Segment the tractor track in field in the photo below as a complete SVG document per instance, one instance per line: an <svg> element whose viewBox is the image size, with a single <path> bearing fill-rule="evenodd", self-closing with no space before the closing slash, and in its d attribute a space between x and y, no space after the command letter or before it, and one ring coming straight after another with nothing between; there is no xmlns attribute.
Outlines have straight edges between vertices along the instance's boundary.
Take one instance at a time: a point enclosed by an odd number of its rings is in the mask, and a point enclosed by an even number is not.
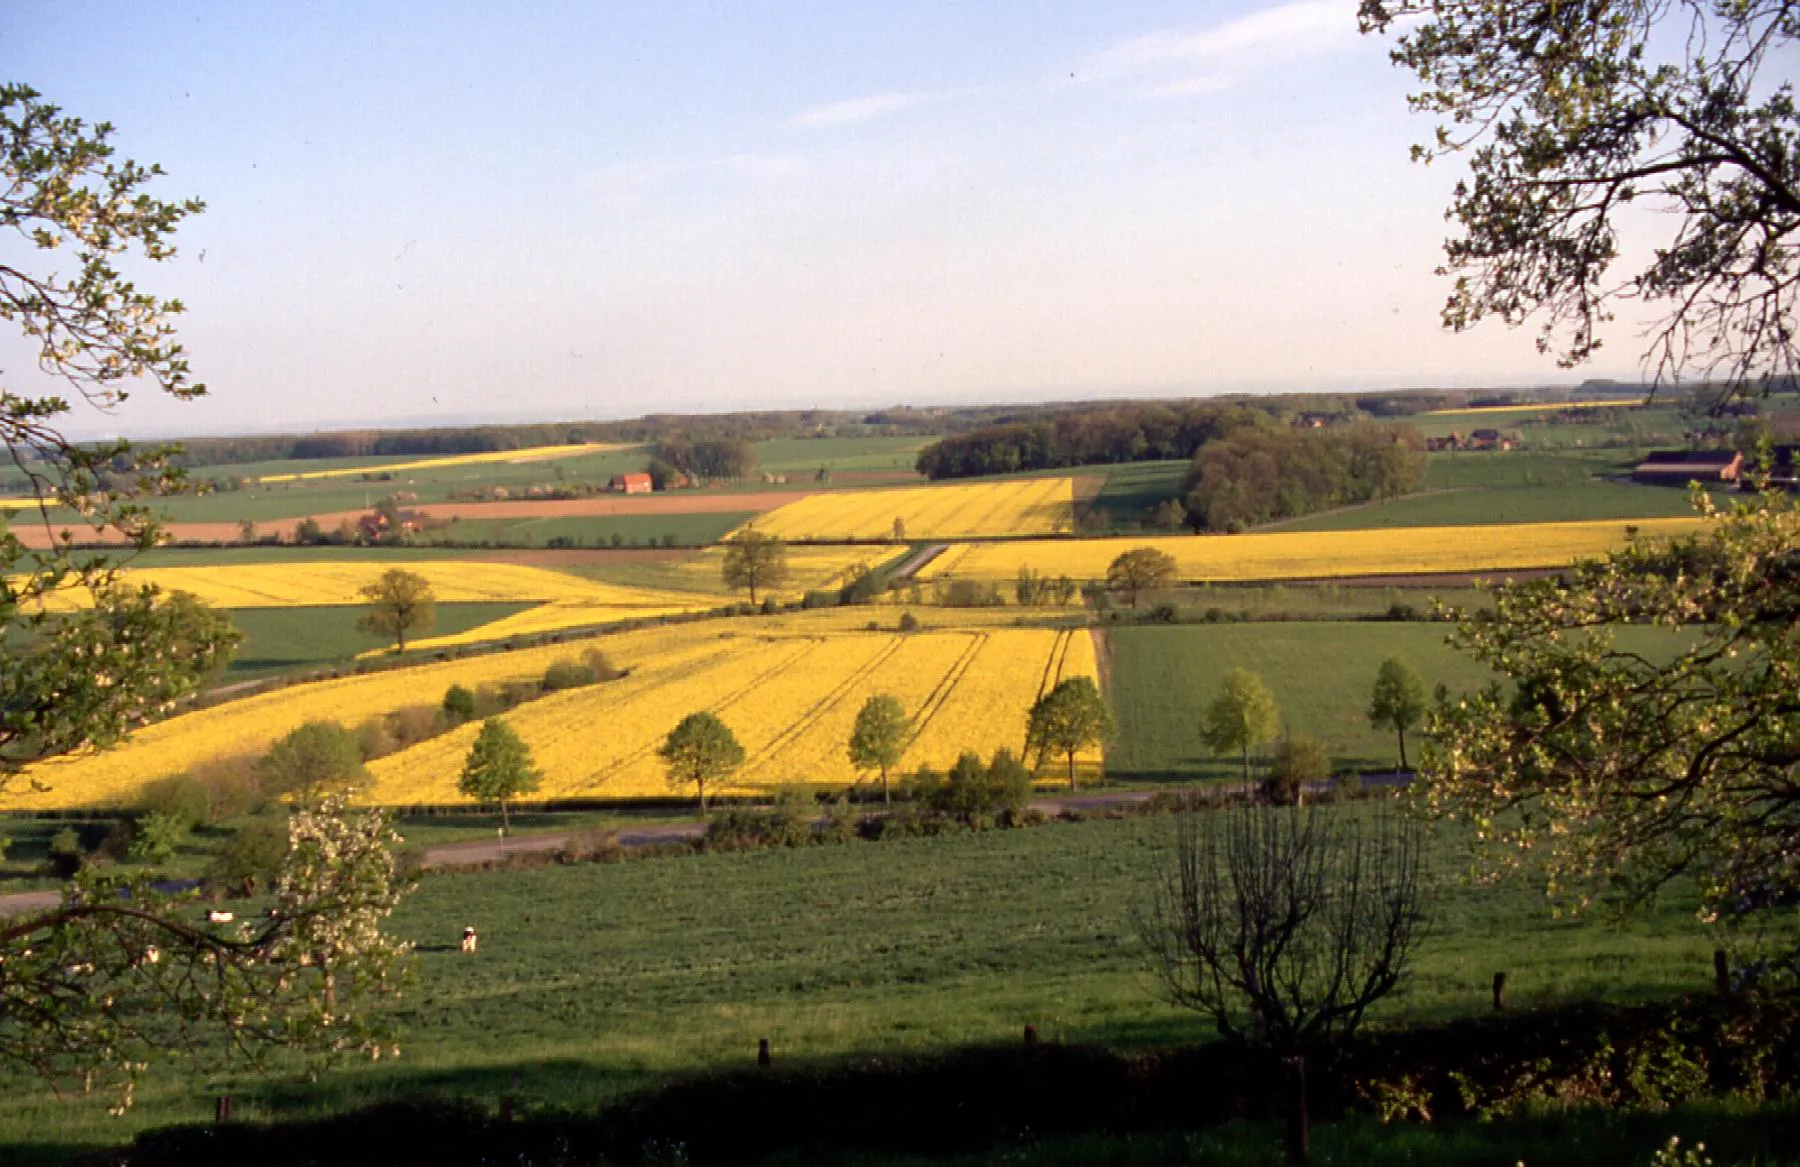
<svg viewBox="0 0 1800 1167"><path fill-rule="evenodd" d="M744 770L753 770L776 756L800 738L814 723L847 697L863 681L881 670L904 645L904 637L889 637L889 642L867 661L860 665L797 718L748 759Z"/></svg>
<svg viewBox="0 0 1800 1167"><path fill-rule="evenodd" d="M806 641L800 651L786 655L769 668L756 674L741 686L706 708L717 715L768 680L822 647L826 642L821 637ZM612 763L592 773L581 791L590 792L601 786L629 766L635 764L654 753L661 743L654 739Z"/></svg>

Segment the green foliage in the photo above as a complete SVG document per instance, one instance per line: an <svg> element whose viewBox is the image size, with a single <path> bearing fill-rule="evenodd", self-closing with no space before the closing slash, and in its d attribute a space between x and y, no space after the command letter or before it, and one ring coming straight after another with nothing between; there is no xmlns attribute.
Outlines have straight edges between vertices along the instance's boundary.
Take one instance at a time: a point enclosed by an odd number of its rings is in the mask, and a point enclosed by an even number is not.
<svg viewBox="0 0 1800 1167"><path fill-rule="evenodd" d="M0 1018L0 1047L47 1082L116 1087L117 1112L131 1105L137 1078L149 1064L184 1052L213 1074L234 1061L242 1069L258 1069L274 1054L303 1057L317 1069L347 1052L373 1056L393 1050L392 1014L375 1006L398 990L405 975L405 947L381 934L380 925L400 899L390 848L395 839L378 812L350 813L341 795L332 795L290 818L285 853L272 888L271 911L255 925L196 926L189 906L146 881L86 875L69 886L59 907L8 919L0 931L9 958Z"/></svg>
<svg viewBox="0 0 1800 1167"><path fill-rule="evenodd" d="M705 815L707 787L723 781L745 761L745 751L727 725L709 711L699 711L688 715L672 730L657 752L666 763L668 783L677 789L691 786L696 789L701 813Z"/></svg>
<svg viewBox="0 0 1800 1167"><path fill-rule="evenodd" d="M360 744L354 734L335 722L315 721L300 726L277 741L257 766L264 794L271 797L294 796L303 800L316 799L329 792L355 790L368 780Z"/></svg>
<svg viewBox="0 0 1800 1167"><path fill-rule="evenodd" d="M1063 678L1035 702L1028 715L1027 750L1037 750L1040 765L1046 755L1063 755L1067 760L1070 790L1077 788L1076 755L1090 745L1101 745L1115 733L1115 725L1111 712L1094 681L1085 675Z"/></svg>
<svg viewBox="0 0 1800 1167"><path fill-rule="evenodd" d="M1407 768L1405 737L1407 731L1420 723L1429 708L1425 682L1408 660L1402 657L1388 657L1381 665L1373 688L1368 713L1370 724L1374 728L1394 731L1398 736L1400 763L1402 770Z"/></svg>
<svg viewBox="0 0 1800 1167"><path fill-rule="evenodd" d="M155 590L93 582L94 608L67 615L22 612L36 583L4 576L7 564L20 562L7 548L12 536L0 529L0 633L13 632L0 661L0 790L17 770L30 762L86 747L105 747L116 743L144 720L162 713L223 666L239 637L227 620L184 592L163 596Z"/></svg>
<svg viewBox="0 0 1800 1167"><path fill-rule="evenodd" d="M1484 845L1479 856L1491 876L1529 866L1547 875L1551 895L1581 907L1604 895L1640 907L1678 876L1698 878L1708 918L1735 923L1788 912L1800 893L1800 832L1791 813L1800 737L1800 710L1795 703L1800 647L1792 631L1800 609L1800 575L1794 571L1795 546L1800 546L1800 511L1791 500L1770 496L1727 513L1713 512L1701 497L1709 518L1700 534L1666 543L1641 541L1556 578L1509 584L1497 590L1495 611L1463 616L1453 643L1513 683L1440 704L1427 725L1431 738L1415 792L1424 811L1474 824ZM1628 622L1668 631L1661 654L1647 654L1625 638Z"/></svg>
<svg viewBox="0 0 1800 1167"><path fill-rule="evenodd" d="M788 569L785 545L778 539L749 528L725 542L725 549L721 564L722 580L728 589L748 589L750 602L756 603L758 589L777 590L788 578Z"/></svg>
<svg viewBox="0 0 1800 1167"><path fill-rule="evenodd" d="M287 851L288 835L285 815L272 814L259 817L239 827L220 850L207 874L207 882L232 894L246 897L255 895L271 886Z"/></svg>
<svg viewBox="0 0 1800 1167"><path fill-rule="evenodd" d="M889 771L900 759L905 749L912 724L899 700L888 694L872 694L858 712L848 746L849 761L858 768L879 770L881 777L884 803L891 801Z"/></svg>
<svg viewBox="0 0 1800 1167"><path fill-rule="evenodd" d="M1302 803L1307 787L1322 784L1331 776L1330 760L1322 743L1312 737L1300 735L1287 737L1278 743L1270 763L1269 773L1262 786L1267 801L1276 805L1292 806Z"/></svg>
<svg viewBox="0 0 1800 1167"><path fill-rule="evenodd" d="M1242 668L1228 671L1223 678L1222 693L1207 707L1202 732L1202 740L1216 755L1236 751L1241 754L1244 783L1250 782L1249 756L1252 749L1274 737L1279 727L1279 710L1274 698L1259 676Z"/></svg>
<svg viewBox="0 0 1800 1167"><path fill-rule="evenodd" d="M160 815L177 820L187 832L209 821L213 813L211 792L205 784L188 775L178 775L157 780L145 786L140 797L140 808L148 814Z"/></svg>
<svg viewBox="0 0 1800 1167"><path fill-rule="evenodd" d="M987 764L974 751L965 751L942 777L923 769L913 781L912 797L923 803L929 814L959 825L980 829L995 825L1013 825L1018 823L1028 804L1032 787L1030 772L1009 749L1001 748Z"/></svg>
<svg viewBox="0 0 1800 1167"><path fill-rule="evenodd" d="M153 812L138 817L133 824L133 835L128 854L133 861L153 865L165 864L173 859L177 846L191 834L192 826L177 815Z"/></svg>
<svg viewBox="0 0 1800 1167"><path fill-rule="evenodd" d="M369 607L357 624L359 628L370 633L395 639L395 653L404 652L408 633L424 633L434 626L436 618L436 600L428 580L416 573L400 568L390 568L376 581L362 588L361 592Z"/></svg>
<svg viewBox="0 0 1800 1167"><path fill-rule="evenodd" d="M509 828L508 807L509 800L538 790L542 775L534 766L528 746L508 724L496 717L484 721L466 757L458 784L459 792L479 801L498 804L502 817L502 834Z"/></svg>
<svg viewBox="0 0 1800 1167"><path fill-rule="evenodd" d="M1766 389L1758 378L1796 371L1794 231L1800 230L1800 121L1785 66L1800 32L1788 4L1630 1L1571 6L1551 0L1504 4L1495 0L1361 0L1364 31L1402 30L1392 56L1422 82L1410 105L1441 120L1435 140L1412 151L1423 162L1470 150L1470 178L1458 182L1447 216L1461 232L1446 242L1447 270L1458 278L1442 314L1447 326L1462 331L1493 315L1513 326L1540 317L1539 349L1569 367L1594 355L1616 302L1664 304L1650 351L1660 374ZM1622 252L1618 232L1625 206L1666 228L1629 253L1648 257L1640 270L1623 278L1610 270Z"/></svg>
<svg viewBox="0 0 1800 1167"><path fill-rule="evenodd" d="M1106 582L1109 589L1122 592L1126 595L1129 606L1135 608L1140 594L1145 591L1166 586L1177 577L1177 564L1173 556L1153 548L1139 548L1123 552L1112 561L1107 570Z"/></svg>
<svg viewBox="0 0 1800 1167"><path fill-rule="evenodd" d="M585 686L593 683L595 679L592 670L580 662L571 660L555 661L547 668L541 683L543 689L547 692L553 692Z"/></svg>
<svg viewBox="0 0 1800 1167"><path fill-rule="evenodd" d="M1211 530L1226 531L1360 502L1398 498L1423 482L1427 466L1423 436L1409 424L1367 423L1351 427L1318 429L1250 428L1202 447L1195 456L1186 483L1186 508Z"/></svg>
<svg viewBox="0 0 1800 1167"><path fill-rule="evenodd" d="M453 684L446 689L441 705L446 722L453 727L467 722L476 718L476 698L472 691L460 684Z"/></svg>

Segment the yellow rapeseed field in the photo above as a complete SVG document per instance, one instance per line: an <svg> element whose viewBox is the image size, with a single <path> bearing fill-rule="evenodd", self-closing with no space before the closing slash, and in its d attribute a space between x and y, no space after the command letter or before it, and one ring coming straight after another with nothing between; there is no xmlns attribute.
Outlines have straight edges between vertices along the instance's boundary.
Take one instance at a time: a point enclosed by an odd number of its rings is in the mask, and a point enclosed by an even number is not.
<svg viewBox="0 0 1800 1167"><path fill-rule="evenodd" d="M0 810L42 810L129 805L147 782L219 759L259 755L277 739L307 721L332 720L350 727L397 709L439 702L446 688L539 678L550 664L597 646L628 674L618 682L546 696L506 715L526 736L549 774L543 796L667 796L653 748L681 716L700 708L714 708L736 730L752 757L742 778L745 787L801 780L847 786L855 777L842 753L856 709L872 691L891 691L912 711L925 710L925 732L905 763L945 765L963 748L1020 747L1026 711L1048 671L1095 672L1088 634L1007 628L1014 612L921 610L924 628L907 636L864 630L874 611L859 608L659 626L564 644L296 685L174 717L139 731L124 747L32 766L0 800ZM379 781L370 800L398 804L460 801L454 784L475 729L472 725L372 764ZM955 725L967 726L968 741L953 740Z"/></svg>
<svg viewBox="0 0 1800 1167"><path fill-rule="evenodd" d="M524 737L545 777L536 798L626 798L670 796L656 748L682 716L709 708L731 727L746 750L747 762L727 790L747 793L795 783L845 787L861 778L844 755L851 725L864 700L875 692L892 692L918 721L919 731L901 767L948 766L962 750L1022 749L1027 711L1043 687L1065 675L1096 674L1089 632L998 627L986 621L907 634L851 630L846 621L791 618L781 621L712 621L683 626L689 638L678 656L668 650L640 658L624 649L635 633L615 638L614 660L634 667L623 681L558 694L518 708L506 719ZM376 782L368 801L394 805L463 802L455 783L475 729L465 728L373 763ZM1100 761L1096 751L1083 762L1091 767Z"/></svg>
<svg viewBox="0 0 1800 1167"><path fill-rule="evenodd" d="M949 539L988 536L1052 535L1070 532L1073 526L1073 486L1070 477L1049 477L966 484L832 492L812 495L756 518L751 524L758 531L786 540L827 539L889 539L895 536L895 519L902 521L905 539Z"/></svg>
<svg viewBox="0 0 1800 1167"><path fill-rule="evenodd" d="M872 569L893 559L905 549L888 546L862 547L789 545L785 550L789 576L777 595L793 598L808 590L834 588L847 583L858 568ZM724 594L721 578L724 549L715 545L678 564L667 565L666 574L671 583L690 584L697 590L708 589ZM747 593L737 592L734 598L745 599Z"/></svg>
<svg viewBox="0 0 1800 1167"><path fill-rule="evenodd" d="M540 648L291 686L170 718L138 731L126 745L110 751L61 759L31 767L0 798L0 809L40 810L128 803L146 783L216 759L262 753L275 740L310 720L333 720L352 727L366 719L408 706L437 703L452 683L467 686L540 677L551 662L578 654L581 646L548 646ZM32 782L45 784L47 791L31 790Z"/></svg>
<svg viewBox="0 0 1800 1167"><path fill-rule="evenodd" d="M549 460L564 457L577 457L625 448L615 444L588 443L453 455L386 463L263 476L257 480L262 483L276 483L358 476L371 473L392 473L453 466L494 463L518 463Z"/></svg>
<svg viewBox="0 0 1800 1167"><path fill-rule="evenodd" d="M671 591L621 587L550 569L502 562L433 559L401 562L312 560L297 562L130 569L123 573L123 581L188 592L212 606L226 608L304 607L363 604L361 588L377 580L389 568L400 567L426 578L439 602L485 602L564 601L604 606L694 608L714 607L715 601ZM66 604L84 604L92 599L84 589L73 589L57 597Z"/></svg>
<svg viewBox="0 0 1800 1167"><path fill-rule="evenodd" d="M1455 573L1566 566L1579 558L1598 556L1623 544L1630 526L1647 538L1689 533L1702 521L1694 518L1653 519L1401 528L1319 532L1279 532L1232 535L1146 537L958 544L929 563L919 574L921 579L968 578L1001 581L1015 579L1021 567L1082 580L1102 579L1114 557L1127 550L1149 546L1175 557L1180 580L1191 582L1280 580L1397 574Z"/></svg>

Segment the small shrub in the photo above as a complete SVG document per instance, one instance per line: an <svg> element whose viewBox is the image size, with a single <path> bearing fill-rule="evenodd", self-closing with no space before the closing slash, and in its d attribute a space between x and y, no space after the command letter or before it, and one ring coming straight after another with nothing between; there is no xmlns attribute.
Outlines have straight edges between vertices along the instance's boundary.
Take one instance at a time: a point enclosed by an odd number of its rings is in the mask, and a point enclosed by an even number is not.
<svg viewBox="0 0 1800 1167"><path fill-rule="evenodd" d="M208 872L207 882L239 896L251 896L269 885L286 854L288 842L287 824L281 816L268 816L254 821L239 829L224 846Z"/></svg>
<svg viewBox="0 0 1800 1167"><path fill-rule="evenodd" d="M1323 782L1330 774L1330 762L1323 745L1312 737L1298 736L1285 739L1277 745L1267 778L1263 782L1261 792L1265 800L1274 805L1290 806L1299 804L1307 786Z"/></svg>
<svg viewBox="0 0 1800 1167"><path fill-rule="evenodd" d="M542 687L545 692L556 692L585 686L594 682L593 673L584 665L577 661L565 660L552 663L546 670L542 682Z"/></svg>
<svg viewBox="0 0 1800 1167"><path fill-rule="evenodd" d="M765 596L761 602L758 610L764 615L775 615L779 610L779 606L774 596Z"/></svg>
<svg viewBox="0 0 1800 1167"><path fill-rule="evenodd" d="M78 834L73 828L65 827L54 835L49 844L48 855L52 871L61 878L71 878L80 872L85 862L85 853Z"/></svg>
<svg viewBox="0 0 1800 1167"><path fill-rule="evenodd" d="M1390 604L1386 614L1388 621L1416 621L1422 619L1421 611L1413 604L1401 601L1396 601Z"/></svg>
<svg viewBox="0 0 1800 1167"><path fill-rule="evenodd" d="M901 613L898 622L898 632L907 633L916 631L920 626L918 618L911 611Z"/></svg>
<svg viewBox="0 0 1800 1167"><path fill-rule="evenodd" d="M625 674L610 659L604 651L596 647L589 647L582 655L582 662L592 676L594 682L603 683L618 679Z"/></svg>
<svg viewBox="0 0 1800 1167"><path fill-rule="evenodd" d="M819 837L821 842L840 844L851 842L858 837L859 819L856 809L847 796L840 796L827 804L824 822L820 830Z"/></svg>
<svg viewBox="0 0 1800 1167"><path fill-rule="evenodd" d="M192 825L173 815L160 813L149 813L137 820L127 854L132 861L153 865L163 865L171 860L179 843L189 835Z"/></svg>
<svg viewBox="0 0 1800 1167"><path fill-rule="evenodd" d="M453 684L445 692L441 707L446 723L452 727L475 719L477 715L477 696L469 689L459 684Z"/></svg>
<svg viewBox="0 0 1800 1167"><path fill-rule="evenodd" d="M835 591L811 590L804 594L802 606L807 610L838 606L840 602L840 593Z"/></svg>
<svg viewBox="0 0 1800 1167"><path fill-rule="evenodd" d="M1156 605L1150 610L1149 619L1152 622L1167 624L1174 624L1179 616L1176 607L1171 603L1163 602Z"/></svg>
<svg viewBox="0 0 1800 1167"><path fill-rule="evenodd" d="M146 814L166 816L180 822L185 833L211 820L212 814L212 796L206 785L186 774L156 780L145 787L141 799L141 807Z"/></svg>

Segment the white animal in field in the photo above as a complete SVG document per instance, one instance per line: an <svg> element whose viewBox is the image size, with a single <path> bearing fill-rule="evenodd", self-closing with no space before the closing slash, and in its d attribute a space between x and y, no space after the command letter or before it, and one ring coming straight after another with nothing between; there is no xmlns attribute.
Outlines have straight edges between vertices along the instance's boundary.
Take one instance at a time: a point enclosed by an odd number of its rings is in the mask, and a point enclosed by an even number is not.
<svg viewBox="0 0 1800 1167"><path fill-rule="evenodd" d="M235 913L225 910L209 909L206 914L206 922L216 924L233 922Z"/></svg>
<svg viewBox="0 0 1800 1167"><path fill-rule="evenodd" d="M465 927L461 939L461 952L466 953L475 953L477 950L478 938L476 930L472 927Z"/></svg>

